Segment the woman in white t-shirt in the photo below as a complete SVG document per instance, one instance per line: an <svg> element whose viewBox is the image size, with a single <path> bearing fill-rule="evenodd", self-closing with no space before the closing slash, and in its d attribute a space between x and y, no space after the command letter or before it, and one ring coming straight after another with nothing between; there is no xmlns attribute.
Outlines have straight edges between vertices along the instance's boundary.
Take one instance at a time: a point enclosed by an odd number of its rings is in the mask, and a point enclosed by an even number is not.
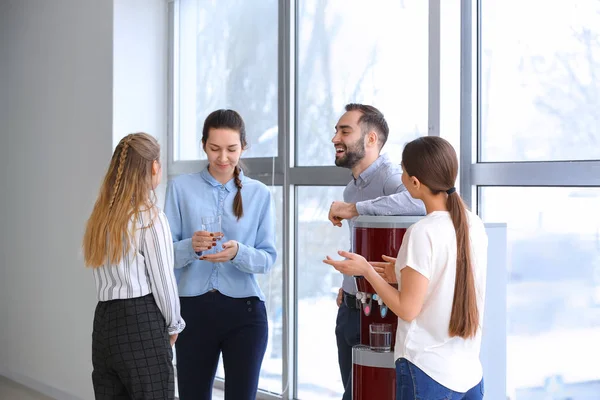
<svg viewBox="0 0 600 400"><path fill-rule="evenodd" d="M403 182L411 196L424 202L428 215L407 229L397 259L383 256L385 263L377 262L370 263L363 257L353 253L339 252L347 260L335 261L327 257L325 262L345 274L365 276L385 303L398 317L395 351L397 384L397 399L483 399L483 373L479 358L483 317L487 260L487 236L482 221L468 210L454 187L458 171L458 162L455 149L443 138L429 136L419 138L407 144L402 154ZM387 283L397 279L399 291Z"/></svg>

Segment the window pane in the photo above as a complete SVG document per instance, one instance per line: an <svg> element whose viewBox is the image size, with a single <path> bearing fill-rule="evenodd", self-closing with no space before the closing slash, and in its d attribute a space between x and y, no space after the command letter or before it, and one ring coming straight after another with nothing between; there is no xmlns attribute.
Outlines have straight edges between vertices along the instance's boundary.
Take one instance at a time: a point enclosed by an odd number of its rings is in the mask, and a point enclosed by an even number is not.
<svg viewBox="0 0 600 400"><path fill-rule="evenodd" d="M264 357L260 374L259 385L259 389L279 394L282 392L282 372L283 368L282 359L282 345L283 341L282 328L282 292L283 288L282 283L282 258L283 208L283 192L281 186L271 187L274 203L276 210L276 223L277 241L276 245L278 257L269 274L261 275L256 276L259 284L266 297L265 302L267 313L269 329L268 334L268 342L266 352ZM216 375L221 378L225 376L221 357Z"/></svg>
<svg viewBox="0 0 600 400"><path fill-rule="evenodd" d="M268 316L269 332L267 348L263 361L260 374L259 389L281 394L282 392L283 351L282 347L283 341L283 305L282 296L283 288L282 283L283 275L282 245L283 223L283 191L281 186L272 187L274 204L276 209L277 255L277 259L269 274L256 276L262 290L265 294L266 298L265 302Z"/></svg>
<svg viewBox="0 0 600 400"><path fill-rule="evenodd" d="M269 157L277 155L278 134L277 113L278 86L277 82L278 4L276 0L247 1L241 0L179 0L180 9L178 22L179 38L178 47L175 53L178 77L175 82L177 95L175 113L174 160L187 160L204 159L205 155L201 148L201 138L204 119L210 112L220 108L231 108L239 112L245 120L249 147L244 157Z"/></svg>
<svg viewBox="0 0 600 400"><path fill-rule="evenodd" d="M383 0L375 2L360 0L308 0L299 2L297 103L298 139L296 143L298 166L334 165L334 154L332 142L335 124L344 111L343 106L351 101L375 105L384 113L390 127L390 135L384 150L392 154L399 162L403 145L415 137L427 134L428 110L428 2L420 0Z"/></svg>
<svg viewBox="0 0 600 400"><path fill-rule="evenodd" d="M322 262L326 255L337 258L337 250L350 248L349 230L345 222L343 227L334 227L328 220L329 206L333 200L342 200L344 187L297 187L297 252L298 288L298 398L308 400L333 399L338 400L342 397L343 389L337 358L337 347L335 333L335 324L337 313L336 296L341 284L341 274Z"/></svg>
<svg viewBox="0 0 600 400"><path fill-rule="evenodd" d="M600 2L593 0L578 0L550 2L542 0L483 1L481 19L482 36L481 73L482 129L481 152L483 161L516 161L600 159L600 121L598 113L600 102Z"/></svg>
<svg viewBox="0 0 600 400"><path fill-rule="evenodd" d="M508 227L507 350L507 393L512 400L562 399L587 399L598 398L600 393L600 369L589 367L597 364L600 356L600 261L600 188L485 187L481 189L481 209L484 222L506 222Z"/></svg>

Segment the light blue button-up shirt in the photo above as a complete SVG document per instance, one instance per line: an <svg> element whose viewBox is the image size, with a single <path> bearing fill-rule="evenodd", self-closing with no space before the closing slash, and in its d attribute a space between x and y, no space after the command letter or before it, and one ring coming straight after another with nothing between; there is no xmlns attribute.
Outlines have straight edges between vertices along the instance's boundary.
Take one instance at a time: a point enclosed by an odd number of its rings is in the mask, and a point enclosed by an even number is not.
<svg viewBox="0 0 600 400"><path fill-rule="evenodd" d="M198 296L215 289L227 296L238 298L256 296L264 301L265 297L253 274L268 273L276 259L275 214L271 193L267 186L240 173L242 198L244 211L243 217L238 221L233 212L233 201L238 190L233 179L223 185L210 175L207 168L198 173L178 176L169 182L166 195L165 210L173 236L175 260L175 272L180 296ZM192 236L194 232L202 230L202 216L221 216L221 226L224 236L216 245L220 245L229 240L236 240L240 246L238 252L233 260L222 263L216 263L200 260L192 248Z"/></svg>

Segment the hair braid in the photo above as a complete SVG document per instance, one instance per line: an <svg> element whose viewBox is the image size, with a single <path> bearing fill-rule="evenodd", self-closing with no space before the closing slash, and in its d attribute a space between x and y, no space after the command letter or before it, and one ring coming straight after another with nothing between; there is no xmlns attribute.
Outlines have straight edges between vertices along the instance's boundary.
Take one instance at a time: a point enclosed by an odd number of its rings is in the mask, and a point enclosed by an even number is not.
<svg viewBox="0 0 600 400"><path fill-rule="evenodd" d="M109 204L109 209L111 208L114 202L119 189L124 168L128 152L129 147L129 143L132 138L130 134L130 137L126 139L123 143L119 160L119 164L115 181L113 192Z"/></svg>
<svg viewBox="0 0 600 400"><path fill-rule="evenodd" d="M233 208L234 213L238 220L243 216L243 208L241 191L242 187L242 182L239 176L241 169L239 166L236 166L234 170L234 180L235 184L238 189L234 199Z"/></svg>

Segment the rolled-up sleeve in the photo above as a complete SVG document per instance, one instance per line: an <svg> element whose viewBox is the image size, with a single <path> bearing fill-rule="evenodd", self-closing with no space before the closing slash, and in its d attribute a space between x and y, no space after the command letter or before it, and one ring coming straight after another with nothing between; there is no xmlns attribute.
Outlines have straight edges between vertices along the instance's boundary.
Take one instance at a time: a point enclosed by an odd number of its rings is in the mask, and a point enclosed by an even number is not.
<svg viewBox="0 0 600 400"><path fill-rule="evenodd" d="M359 215L378 215L382 216L403 215L426 215L424 203L420 200L412 198L408 191L402 183L401 178L401 174L394 174L388 178L384 184L384 193L387 195L370 200L362 201L356 203L356 208Z"/></svg>

